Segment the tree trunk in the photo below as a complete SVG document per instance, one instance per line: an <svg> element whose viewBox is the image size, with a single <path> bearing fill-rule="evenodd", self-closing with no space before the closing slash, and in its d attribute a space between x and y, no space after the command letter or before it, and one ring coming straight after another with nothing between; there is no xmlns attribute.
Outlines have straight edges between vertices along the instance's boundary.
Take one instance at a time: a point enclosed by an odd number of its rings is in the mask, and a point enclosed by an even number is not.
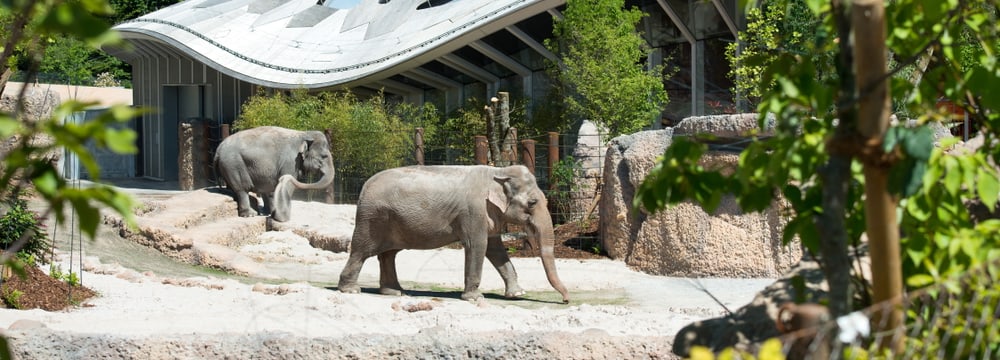
<svg viewBox="0 0 1000 360"><path fill-rule="evenodd" d="M496 107L498 99L494 97L490 103L484 107L483 112L484 121L486 124L486 136L489 150L487 164L498 164L500 157L500 143L497 130L496 115Z"/></svg>
<svg viewBox="0 0 1000 360"><path fill-rule="evenodd" d="M868 235L872 277L873 299L876 303L885 303L884 311L876 312L873 317L877 332L885 334L896 333L885 337L880 345L895 352L901 351L902 342L902 313L897 304L901 301L902 283L899 236L896 214L897 202L888 190L889 167L874 159L864 160L866 230ZM852 6L852 18L854 33L865 36L854 36L858 93L858 127L867 145L881 147L882 139L888 127L891 108L887 76L885 8L882 0L855 0Z"/></svg>
<svg viewBox="0 0 1000 360"><path fill-rule="evenodd" d="M846 220L846 201L851 175L850 163L853 155L849 152L832 150L828 161L820 171L823 190L822 205L823 215L817 218L817 226L821 237L820 242L821 262L829 287L829 307L831 315L835 318L846 314L851 311L850 262L847 245ZM839 56L836 63L837 71L841 81L838 99L854 99L855 81L852 67L853 63L853 51L849 41L840 41ZM853 107L840 106L837 113L839 121L834 137L830 142L842 144L837 146L828 146L829 149L844 149L854 145L851 140L856 135L856 112ZM848 9L839 1L833 1L834 14L840 39L850 39L850 19Z"/></svg>

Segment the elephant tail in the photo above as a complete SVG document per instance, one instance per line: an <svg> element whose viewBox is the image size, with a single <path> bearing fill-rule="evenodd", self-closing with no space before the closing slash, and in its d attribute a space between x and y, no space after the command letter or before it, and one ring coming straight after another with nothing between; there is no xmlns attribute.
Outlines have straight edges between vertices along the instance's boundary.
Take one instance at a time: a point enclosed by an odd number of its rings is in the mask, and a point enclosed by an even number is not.
<svg viewBox="0 0 1000 360"><path fill-rule="evenodd" d="M213 160L213 176L217 187L226 187L226 184L224 178L221 174L219 163L219 155L220 154L216 153Z"/></svg>

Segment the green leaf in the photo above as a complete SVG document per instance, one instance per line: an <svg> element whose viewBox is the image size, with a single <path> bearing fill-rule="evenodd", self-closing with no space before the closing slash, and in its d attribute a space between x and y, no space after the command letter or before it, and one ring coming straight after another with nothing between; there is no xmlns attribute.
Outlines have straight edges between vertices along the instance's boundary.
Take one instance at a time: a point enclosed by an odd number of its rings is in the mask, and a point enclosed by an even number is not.
<svg viewBox="0 0 1000 360"><path fill-rule="evenodd" d="M902 140L903 149L907 155L921 161L926 161L930 158L931 154L934 149L934 137L933 132L927 125L922 125L907 132L906 136Z"/></svg>
<svg viewBox="0 0 1000 360"><path fill-rule="evenodd" d="M45 171L35 175L35 176L32 180L36 188L40 193L48 196L52 196L57 193L59 186L58 175L53 171Z"/></svg>
<svg viewBox="0 0 1000 360"><path fill-rule="evenodd" d="M916 274L907 278L906 281L907 285L912 288L921 288L932 284L936 281L932 276L925 274Z"/></svg>
<svg viewBox="0 0 1000 360"><path fill-rule="evenodd" d="M132 154L137 152L137 149L135 145L135 141L137 137L136 133L130 129L119 129L109 128L105 130L107 133L105 139L107 147L115 153L124 154Z"/></svg>
<svg viewBox="0 0 1000 360"><path fill-rule="evenodd" d="M1000 194L1000 181L998 181L997 173L990 168L979 167L977 170L977 192L982 202L989 208L991 212L994 211L996 203Z"/></svg>
<svg viewBox="0 0 1000 360"><path fill-rule="evenodd" d="M11 136L21 128L21 123L13 118L10 117L5 114L0 113L0 138L6 138Z"/></svg>

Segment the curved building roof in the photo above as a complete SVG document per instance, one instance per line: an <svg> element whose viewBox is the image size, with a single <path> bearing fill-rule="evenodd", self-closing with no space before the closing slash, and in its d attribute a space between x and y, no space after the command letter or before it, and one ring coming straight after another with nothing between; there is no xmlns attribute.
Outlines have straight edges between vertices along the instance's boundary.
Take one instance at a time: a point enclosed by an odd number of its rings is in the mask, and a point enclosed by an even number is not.
<svg viewBox="0 0 1000 360"><path fill-rule="evenodd" d="M114 26L133 46L133 50L107 49L125 60L142 55L141 51L156 52L155 47L164 44L237 79L274 88L318 88L355 85L384 79L440 57L523 20L564 4L565 0L363 0L349 10L318 4L316 0L189 0Z"/></svg>

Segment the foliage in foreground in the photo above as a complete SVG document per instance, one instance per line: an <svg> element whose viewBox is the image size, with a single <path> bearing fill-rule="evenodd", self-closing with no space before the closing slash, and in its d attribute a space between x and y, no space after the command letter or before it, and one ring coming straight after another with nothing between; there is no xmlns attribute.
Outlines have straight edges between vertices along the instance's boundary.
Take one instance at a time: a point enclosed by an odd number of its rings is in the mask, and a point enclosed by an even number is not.
<svg viewBox="0 0 1000 360"><path fill-rule="evenodd" d="M701 168L696 163L708 146L690 139L676 139L640 188L635 204L652 212L690 198L711 211L725 193L734 193L745 211L760 211L779 195L788 201L794 211L784 233L785 242L796 237L823 260L834 252L847 253L846 245L857 244L866 227L861 166L866 161L890 168L889 186L899 205L904 280L912 288L925 286L1000 257L1000 241L995 235L1000 226L997 220L973 222L964 204L979 200L990 210L995 210L1000 184L1000 176L994 166L1000 158L995 139L1000 132L1000 97L989 95L1000 93L1000 68L997 61L998 38L997 5L996 0L949 1L927 0L896 0L886 5L887 45L895 60L889 74L894 109L913 116L913 126L903 121L889 129L878 144L861 144L856 122L859 94L855 84L850 44L841 38L850 34L850 10L830 1L804 1L818 29L804 40L802 53L779 48L743 58L743 65L762 68L756 85L760 92L760 128L769 125L765 116L774 114L773 136L756 139L740 154L739 170L730 176ZM971 153L946 153L955 142L945 142L936 147L929 123L939 122L949 127L952 115L936 106L943 98L966 111L984 138L984 146ZM822 230L831 227L842 230L847 242L838 242L835 232ZM904 69L921 72L921 76L901 75ZM959 37L968 40L979 52L967 50L971 44L958 42ZM928 56L927 67L915 66ZM835 288L850 287L846 283L830 285ZM829 65L816 59L834 59ZM823 248L837 243L838 249Z"/></svg>

